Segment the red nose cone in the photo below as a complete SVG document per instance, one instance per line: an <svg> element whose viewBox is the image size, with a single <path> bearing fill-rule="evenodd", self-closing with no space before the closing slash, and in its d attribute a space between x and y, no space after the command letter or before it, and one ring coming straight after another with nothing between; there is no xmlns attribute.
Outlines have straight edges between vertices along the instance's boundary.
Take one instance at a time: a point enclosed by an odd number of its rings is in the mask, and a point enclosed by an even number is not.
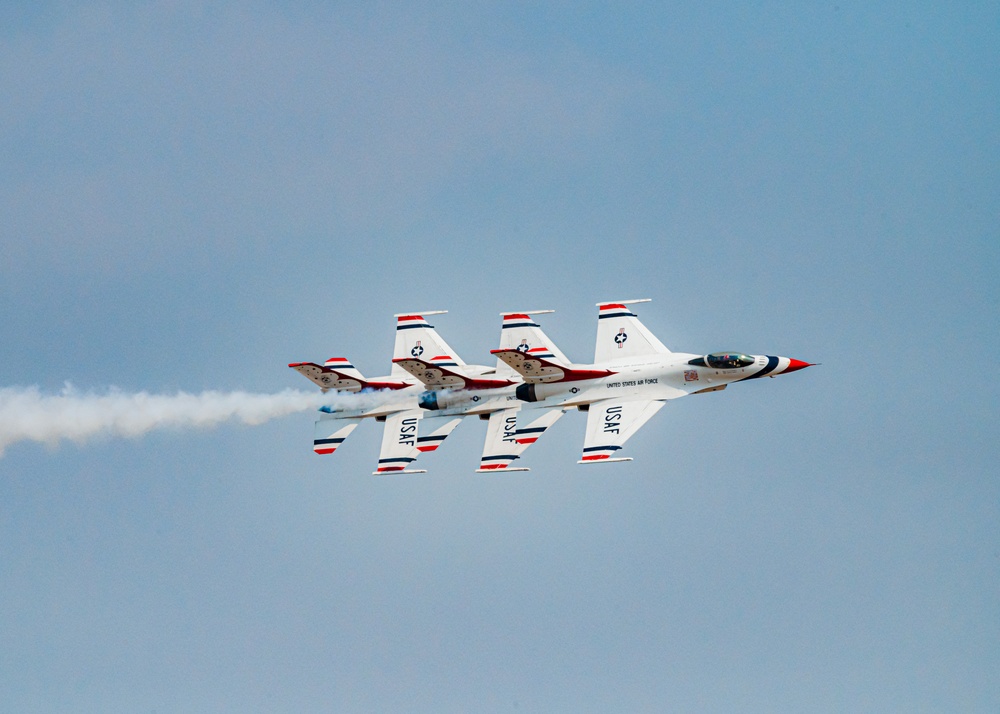
<svg viewBox="0 0 1000 714"><path fill-rule="evenodd" d="M799 360L790 358L790 362L788 367L783 372L791 372L796 371L802 369L806 367L813 366L813 364Z"/></svg>

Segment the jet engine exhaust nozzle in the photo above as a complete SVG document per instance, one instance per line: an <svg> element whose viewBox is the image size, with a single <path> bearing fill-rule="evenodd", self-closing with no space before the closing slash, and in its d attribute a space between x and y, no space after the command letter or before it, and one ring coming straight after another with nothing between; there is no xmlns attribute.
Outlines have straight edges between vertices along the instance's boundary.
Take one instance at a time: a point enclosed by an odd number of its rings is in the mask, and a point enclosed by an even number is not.
<svg viewBox="0 0 1000 714"><path fill-rule="evenodd" d="M486 390L452 392L447 390L439 391L428 390L422 393L418 398L418 406L423 409L433 411L455 409L472 409L488 401L490 395L481 393Z"/></svg>
<svg viewBox="0 0 1000 714"><path fill-rule="evenodd" d="M419 395L418 402L418 406L421 408L433 411L439 410L441 408L438 403L436 391L425 391Z"/></svg>
<svg viewBox="0 0 1000 714"><path fill-rule="evenodd" d="M515 395L519 400L527 402L534 402L538 401L535 388L535 384L531 383L523 383L518 385L515 391Z"/></svg>

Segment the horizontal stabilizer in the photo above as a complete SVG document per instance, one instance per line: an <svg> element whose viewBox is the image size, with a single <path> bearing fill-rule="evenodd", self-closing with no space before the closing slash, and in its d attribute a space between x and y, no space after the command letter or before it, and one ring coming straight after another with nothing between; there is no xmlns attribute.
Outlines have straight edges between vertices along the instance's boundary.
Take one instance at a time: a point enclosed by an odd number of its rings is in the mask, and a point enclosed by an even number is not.
<svg viewBox="0 0 1000 714"><path fill-rule="evenodd" d="M511 367L523 377L525 382L532 383L564 382L597 379L616 373L607 369L578 368L562 365L552 361L552 354L546 347L539 347L524 352L514 349L500 349L490 351Z"/></svg>
<svg viewBox="0 0 1000 714"><path fill-rule="evenodd" d="M494 474L498 473L519 472L529 472L531 468L525 467L496 467L494 468L481 468L476 470L475 473L489 473Z"/></svg>
<svg viewBox="0 0 1000 714"><path fill-rule="evenodd" d="M344 360L339 360L335 358L322 365L310 362L292 363L287 365L301 374L325 391L331 390L349 392L358 392L364 389L373 389L377 390L388 389L403 389L411 385L401 381L390 380L367 381L362 377L360 372ZM337 365L332 367L328 365Z"/></svg>
<svg viewBox="0 0 1000 714"><path fill-rule="evenodd" d="M340 373L327 367L310 362L290 363L288 366L301 374L325 391L330 390L356 392L363 390L364 381L356 377Z"/></svg>
<svg viewBox="0 0 1000 714"><path fill-rule="evenodd" d="M566 413L566 409L547 409L538 414L533 420L522 426L519 426L515 435L516 442L521 446L526 447L536 442L548 428L549 428ZM526 412L522 412L521 416L525 416ZM533 413L529 411L528 414Z"/></svg>
<svg viewBox="0 0 1000 714"><path fill-rule="evenodd" d="M449 356L443 355L428 361L415 357L393 359L393 364L401 367L407 372L415 377L430 389L482 389L497 388L515 384L513 380L501 379L487 379L472 377L461 373L451 368L458 366Z"/></svg>
<svg viewBox="0 0 1000 714"><path fill-rule="evenodd" d="M372 475L401 474L424 474L428 472L423 469L380 469L377 471L372 472Z"/></svg>
<svg viewBox="0 0 1000 714"><path fill-rule="evenodd" d="M331 454L336 451L359 424L362 418L353 418L321 419L315 423L313 449L316 454Z"/></svg>
<svg viewBox="0 0 1000 714"><path fill-rule="evenodd" d="M418 431L417 448L421 453L425 453L435 451L458 425L462 421L462 416L445 416L432 415L423 417Z"/></svg>
<svg viewBox="0 0 1000 714"><path fill-rule="evenodd" d="M581 464L614 463L619 462L629 462L634 460L630 457L619 457L617 458L609 458L602 460L578 460L577 463Z"/></svg>
<svg viewBox="0 0 1000 714"><path fill-rule="evenodd" d="M360 380L365 380L360 371L356 369L352 363L347 358L341 357L333 357L324 362L325 367L349 378L354 378Z"/></svg>

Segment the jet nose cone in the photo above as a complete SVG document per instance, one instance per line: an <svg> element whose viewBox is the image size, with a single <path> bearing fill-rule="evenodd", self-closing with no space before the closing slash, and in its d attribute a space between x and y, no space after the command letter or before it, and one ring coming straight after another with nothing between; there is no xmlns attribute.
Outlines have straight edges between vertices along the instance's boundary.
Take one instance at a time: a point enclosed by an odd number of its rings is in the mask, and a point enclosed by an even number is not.
<svg viewBox="0 0 1000 714"><path fill-rule="evenodd" d="M795 371L811 366L815 364L795 359L789 358L789 366L783 371L786 373Z"/></svg>

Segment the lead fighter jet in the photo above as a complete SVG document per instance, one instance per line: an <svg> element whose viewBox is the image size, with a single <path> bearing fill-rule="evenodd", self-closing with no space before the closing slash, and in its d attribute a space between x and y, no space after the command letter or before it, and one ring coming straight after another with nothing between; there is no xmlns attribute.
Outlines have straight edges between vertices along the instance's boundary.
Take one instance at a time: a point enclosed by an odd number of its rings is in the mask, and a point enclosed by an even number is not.
<svg viewBox="0 0 1000 714"><path fill-rule="evenodd" d="M801 360L771 355L750 355L734 352L719 352L706 355L672 352L645 327L626 305L650 301L645 299L600 303L594 364L576 365L553 357L551 344L523 351L508 348L491 351L523 377L524 383L516 388L516 397L537 407L577 408L588 413L586 433L580 464L632 461L630 457L617 457L625 442L670 400L690 395L723 390L732 383L793 372L812 365Z"/></svg>

